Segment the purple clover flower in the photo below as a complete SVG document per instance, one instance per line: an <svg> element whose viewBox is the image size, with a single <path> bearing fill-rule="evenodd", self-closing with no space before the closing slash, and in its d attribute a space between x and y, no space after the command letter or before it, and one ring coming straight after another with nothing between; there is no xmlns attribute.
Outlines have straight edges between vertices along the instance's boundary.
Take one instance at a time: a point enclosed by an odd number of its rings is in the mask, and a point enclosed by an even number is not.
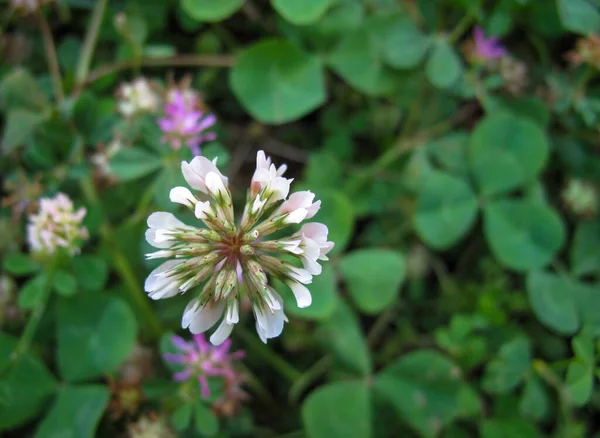
<svg viewBox="0 0 600 438"><path fill-rule="evenodd" d="M484 60L492 60L500 58L506 54L506 50L499 42L498 38L492 37L487 38L482 28L480 27L475 27L473 34L474 46L474 55L478 58Z"/></svg>
<svg viewBox="0 0 600 438"><path fill-rule="evenodd" d="M178 336L173 336L171 340L173 344L179 351L177 354L169 353L164 354L164 359L168 362L175 364L179 364L184 366L183 370L174 374L173 379L179 382L185 381L195 377L198 381L201 389L201 394L203 398L210 398L210 393L208 382L208 377L221 377L228 381L240 381L242 380L233 366L233 361L244 357L245 353L240 350L230 353L231 340L229 338L219 346L213 346L206 341L203 334L193 335L193 341L188 342Z"/></svg>
<svg viewBox="0 0 600 438"><path fill-rule="evenodd" d="M191 99L178 89L171 93L170 98L165 105L165 117L161 118L158 123L164 135L164 141L170 143L173 149L177 150L184 144L189 147L195 155L200 155L200 144L205 142L215 140L216 134L211 132L207 133L204 132L216 123L216 117L212 114L205 114L203 111L196 109L197 99Z"/></svg>

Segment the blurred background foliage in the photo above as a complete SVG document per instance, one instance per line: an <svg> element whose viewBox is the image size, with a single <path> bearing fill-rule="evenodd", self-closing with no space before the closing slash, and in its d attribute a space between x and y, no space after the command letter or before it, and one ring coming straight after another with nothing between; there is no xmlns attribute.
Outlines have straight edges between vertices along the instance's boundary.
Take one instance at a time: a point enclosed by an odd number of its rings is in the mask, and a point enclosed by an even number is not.
<svg viewBox="0 0 600 438"><path fill-rule="evenodd" d="M600 0L59 0L28 10L24 1L2 2L0 105L3 123L0 171L3 179L0 239L3 269L0 286L0 430L4 437L228 436L335 438L424 437L594 437L600 431L596 413L600 406L597 363L600 329L600 223L597 212L597 186L600 180L599 128ZM217 120L217 139L201 149L230 177L234 200L243 202L256 150L263 149L279 163L287 162L297 185L315 192L323 205L316 219L328 225L335 247L322 275L312 283L313 306L299 310L290 294L282 290L290 320L281 337L263 346L252 329L233 331L234 344L245 350L248 400L234 415L223 415L174 382L159 356L169 346L164 337L177 330L185 298L151 303L140 287L155 263L146 260L145 221L150 211L177 211L167 196L171 187L183 184L179 163L192 157L187 147L174 151L164 143L153 113L124 118L118 111L119 85L142 75L158 90L186 76ZM88 211L84 223L91 236L79 255L42 264L26 252L25 223L40 196L65 192ZM123 367L144 348L141 363L153 370L123 389ZM476 27L500 46L501 56L484 56L473 34ZM140 433L142 423L154 424L153 435Z"/></svg>

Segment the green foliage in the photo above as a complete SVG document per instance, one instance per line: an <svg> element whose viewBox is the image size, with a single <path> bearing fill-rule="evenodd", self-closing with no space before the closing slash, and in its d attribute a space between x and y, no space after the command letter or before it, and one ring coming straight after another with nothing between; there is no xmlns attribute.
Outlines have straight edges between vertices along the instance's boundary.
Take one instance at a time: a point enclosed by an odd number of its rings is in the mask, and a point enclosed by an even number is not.
<svg viewBox="0 0 600 438"><path fill-rule="evenodd" d="M415 217L416 230L424 241L435 248L444 249L453 245L468 232L476 218L478 201L468 184L460 178L441 172L432 172L421 187L417 203L417 209Z"/></svg>
<svg viewBox="0 0 600 438"><path fill-rule="evenodd" d="M383 396L389 402L402 418L423 436L432 437L437 435L441 427L453 421L459 413L458 399L462 384L460 376L460 369L444 356L434 351L422 350L404 356L386 367L377 377L375 384L375 390Z"/></svg>
<svg viewBox="0 0 600 438"><path fill-rule="evenodd" d="M56 389L57 383L55 378L48 370L42 361L32 353L26 353L16 365L11 367L6 371L11 359L9 354L16 348L17 340L7 335L0 333L0 369L4 370L0 381L0 431L13 428L24 423L40 412L48 399Z"/></svg>
<svg viewBox="0 0 600 438"><path fill-rule="evenodd" d="M463 438L578 438L598 435L600 328L600 160L597 141L600 130L600 0L217 0L65 0L28 12L8 1L0 13L0 93L2 198L0 208L0 435L37 438L143 436L362 438L418 437ZM254 162L258 150L264 150L275 166L288 165L284 178L294 179L290 192L311 191L320 203L316 215L283 229L282 217L257 235L227 231L244 216L244 197L257 191ZM242 284L220 299L239 299L238 320L227 342L214 351L182 326L182 312L193 298L207 304L193 325L207 324L216 297L199 268L214 256L227 260L208 269L209 276L230 273L227 263L255 256L264 266L267 283L282 297L283 322L275 293L264 286L262 271L242 271ZM213 196L198 189L173 194L182 204L171 201L171 188L189 186L180 169L196 155L194 130L203 131L198 149L227 177L235 214L220 205L213 223L196 218L195 205ZM203 233L186 230L184 245L171 246L169 230L147 231L148 216L158 211L171 213L188 226L212 228L208 253ZM63 193L85 212L81 242L73 255L64 250L73 218L40 200ZM173 272L144 281L164 260L155 259L145 235L163 238L160 255L186 262ZM263 303L262 315L284 331L264 344L257 335L256 304ZM290 264L322 273L304 277L311 301L290 279L289 266L261 256L275 256ZM146 291L153 282L179 283L189 278L193 288L168 290L169 299L151 300ZM278 210L283 201L269 197L246 206L246 213L268 201L259 223ZM327 225L331 252L318 237L311 241L308 221ZM229 307L203 335L208 341L220 323L236 317ZM218 367L227 347L235 373ZM177 91L181 93L188 114L178 114ZM37 242L50 246L46 251L31 251L38 228ZM285 183L278 179L270 182L285 193ZM179 133L167 132L168 118Z"/></svg>
<svg viewBox="0 0 600 438"><path fill-rule="evenodd" d="M404 260L401 254L393 251L378 249L366 249L349 252L341 261L340 268L350 294L358 307L366 313L375 314L390 306L398 297L400 286L404 278Z"/></svg>
<svg viewBox="0 0 600 438"><path fill-rule="evenodd" d="M484 209L484 217L485 233L493 253L503 265L515 270L526 271L542 268L551 262L557 251L562 247L565 237L564 226L558 214L551 208L531 202L505 199L489 203Z"/></svg>
<svg viewBox="0 0 600 438"><path fill-rule="evenodd" d="M101 376L106 373L114 371L125 359L130 351L136 339L137 326L134 314L126 303L120 299L96 294L81 294L73 297L63 298L59 301L58 317L58 343L57 360L61 375L69 382L78 382ZM110 351L105 351L103 345L111 345Z"/></svg>
<svg viewBox="0 0 600 438"><path fill-rule="evenodd" d="M474 131L469 146L469 157L474 177L482 194L487 196L505 193L534 180L544 165L548 155L548 145L544 132L533 122L518 118L513 115L500 113L490 115L480 122Z"/></svg>
<svg viewBox="0 0 600 438"><path fill-rule="evenodd" d="M97 426L109 400L109 389L100 385L67 386L59 391L53 404L46 416L42 421L35 434L35 438L48 438L58 436L68 438L94 438Z"/></svg>
<svg viewBox="0 0 600 438"><path fill-rule="evenodd" d="M280 124L294 120L312 111L323 103L326 97L322 67L318 59L303 52L297 47L290 43L282 40L272 39L254 45L238 55L236 63L230 75L230 82L232 89L244 107L249 112L258 120L265 123Z"/></svg>
<svg viewBox="0 0 600 438"><path fill-rule="evenodd" d="M216 4L208 0L181 0L182 9L193 19L204 22L218 22L234 14L243 4L245 0L223 0Z"/></svg>
<svg viewBox="0 0 600 438"><path fill-rule="evenodd" d="M335 436L353 438L366 438L371 436L371 417L370 394L365 384L361 382L337 382L322 387L310 395L304 403L302 409L302 415L306 430L309 438L323 438Z"/></svg>

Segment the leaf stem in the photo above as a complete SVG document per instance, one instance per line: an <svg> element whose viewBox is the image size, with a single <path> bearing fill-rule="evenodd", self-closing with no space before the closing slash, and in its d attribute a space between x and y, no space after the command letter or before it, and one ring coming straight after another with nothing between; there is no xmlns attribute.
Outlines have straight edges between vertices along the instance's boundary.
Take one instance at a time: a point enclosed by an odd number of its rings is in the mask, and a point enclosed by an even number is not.
<svg viewBox="0 0 600 438"><path fill-rule="evenodd" d="M37 304L30 315L29 319L16 347L10 354L8 362L0 370L0 377L17 365L29 348L50 299L53 278L57 268L56 263L57 258L53 258L51 263L48 266L48 270L46 274L46 281L42 290L42 294Z"/></svg>
<svg viewBox="0 0 600 438"><path fill-rule="evenodd" d="M103 19L108 0L97 0L92 15L91 22L88 27L83 46L80 55L76 70L76 83L78 84L84 81L87 76L89 71L98 37L99 32Z"/></svg>
<svg viewBox="0 0 600 438"><path fill-rule="evenodd" d="M456 42L463 34L466 30L472 23L476 17L475 18L475 13L477 8L473 8L468 11L456 25L448 36L447 40L452 44L456 43Z"/></svg>
<svg viewBox="0 0 600 438"><path fill-rule="evenodd" d="M109 221L105 219L100 230L101 234L108 246L115 267L125 285L131 301L135 306L145 321L150 333L151 339L158 339L162 332L161 323L150 305L149 301L138 280L129 261L122 252L117 241L114 231ZM83 178L80 182L81 188L89 202L98 205L99 203L99 198L91 179L89 178Z"/></svg>
<svg viewBox="0 0 600 438"><path fill-rule="evenodd" d="M60 103L64 100L64 93L62 83L62 78L59 65L54 41L52 33L49 25L44 14L40 9L38 12L39 21L44 43L45 54L57 102Z"/></svg>
<svg viewBox="0 0 600 438"><path fill-rule="evenodd" d="M303 391L312 383L329 369L333 362L331 356L327 355L319 360L308 370L301 375L294 383L291 387L289 393L289 399L294 403L298 401Z"/></svg>
<svg viewBox="0 0 600 438"><path fill-rule="evenodd" d="M346 191L352 194L356 193L378 173L393 163L403 155L418 147L431 138L441 135L450 129L456 124L462 121L470 116L476 108L472 106L466 106L454 116L448 119L442 121L434 125L411 138L405 139L401 134L395 142L396 143L363 171L358 173L354 178L350 180L346 187Z"/></svg>
<svg viewBox="0 0 600 438"><path fill-rule="evenodd" d="M220 56L184 54L170 57L160 58L144 58L132 61L125 61L101 67L93 71L79 81L74 94L78 93L86 86L102 78L102 77L122 71L139 67L159 67L182 66L226 67L231 67L234 63L234 57L224 55Z"/></svg>

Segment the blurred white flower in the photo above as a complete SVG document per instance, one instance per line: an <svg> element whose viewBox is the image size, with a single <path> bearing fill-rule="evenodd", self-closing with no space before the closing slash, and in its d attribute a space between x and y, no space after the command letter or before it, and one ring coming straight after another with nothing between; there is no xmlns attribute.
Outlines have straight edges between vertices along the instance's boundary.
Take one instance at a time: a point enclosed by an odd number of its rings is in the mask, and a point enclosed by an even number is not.
<svg viewBox="0 0 600 438"><path fill-rule="evenodd" d="M117 93L119 98L118 105L119 112L126 117L130 117L137 114L148 112L152 113L158 111L161 102L158 93L152 87L149 81L143 77L139 77L130 83L122 83Z"/></svg>
<svg viewBox="0 0 600 438"><path fill-rule="evenodd" d="M595 214L598 209L598 196L595 188L592 184L576 179L571 179L563 190L562 193L562 198L567 205L575 214L583 216L590 216Z"/></svg>
<svg viewBox="0 0 600 438"><path fill-rule="evenodd" d="M226 340L239 319L240 298L248 298L255 316L257 332L262 341L279 336L287 319L284 313L282 297L268 284L267 274L280 278L293 292L299 307L311 305L311 292L303 285L312 283L312 277L322 272L317 260L327 260L326 254L333 248L333 242L327 242L328 228L320 223L306 223L298 233L284 239L265 241L263 237L316 215L321 201L313 202L314 194L308 191L295 193L286 201L292 180L284 178L285 166L276 168L261 150L257 156L257 165L240 222L235 224L233 206L227 178L220 173L215 163L203 157L196 157L190 163L182 162L182 171L188 185L210 197L208 201L200 201L188 188L176 187L171 190L170 197L173 202L187 206L208 228L198 228L185 225L170 213L161 212L153 213L148 219L147 241L160 250L147 255L148 258L166 258L170 259L151 272L145 283L145 290L152 299L165 298L199 287L199 292L188 304L182 317L182 326L195 334L203 333L222 321L209 340L217 346ZM284 253L294 256L304 263L303 269L281 260L268 253Z"/></svg>
<svg viewBox="0 0 600 438"><path fill-rule="evenodd" d="M60 246L72 255L79 252L81 242L88 237L87 229L81 225L86 213L86 208L81 208L75 211L72 200L64 193L59 193L53 198L41 198L39 212L29 217L29 223L27 227L27 235L30 248L34 253L54 254Z"/></svg>

